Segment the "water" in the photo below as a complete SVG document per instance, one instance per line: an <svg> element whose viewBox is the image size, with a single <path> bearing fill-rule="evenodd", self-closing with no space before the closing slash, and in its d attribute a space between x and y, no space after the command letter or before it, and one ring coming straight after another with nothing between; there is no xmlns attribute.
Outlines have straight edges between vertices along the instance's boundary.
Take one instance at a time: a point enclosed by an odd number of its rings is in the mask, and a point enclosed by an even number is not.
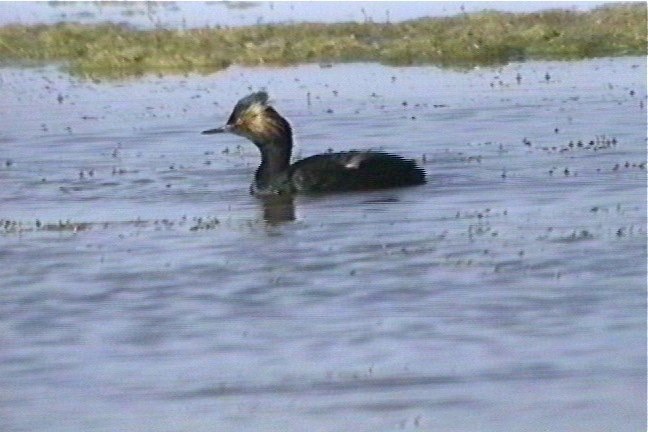
<svg viewBox="0 0 648 432"><path fill-rule="evenodd" d="M77 22L85 24L93 24L105 22L126 23L144 29L159 27L170 28L191 28L209 26L237 26L274 23L307 22L334 22L349 21L396 22L428 16L449 16L486 10L497 10L511 12L532 12L554 8L578 11L586 11L604 5L604 1L587 1L567 2L563 1L517 2L486 1L461 3L452 1L425 2L415 1L400 1L360 2L356 1L334 2L321 1L239 2L200 2L196 1L132 2L12 2L0 2L0 24L18 23L23 24L51 24L59 22Z"/></svg>
<svg viewBox="0 0 648 432"><path fill-rule="evenodd" d="M629 431L646 430L646 380L646 58L618 58L576 62L531 62L464 72L425 67L397 68L367 64L262 69L233 68L210 76L152 77L118 83L79 81L53 69L1 68L0 132L0 428L4 431L187 431L510 430ZM224 123L237 98L265 86L279 109L294 124L298 154L304 157L329 149L380 148L420 160L428 173L428 185L397 190L300 198L280 206L264 204L246 193L259 157L251 144L236 136L203 136L198 132Z"/></svg>

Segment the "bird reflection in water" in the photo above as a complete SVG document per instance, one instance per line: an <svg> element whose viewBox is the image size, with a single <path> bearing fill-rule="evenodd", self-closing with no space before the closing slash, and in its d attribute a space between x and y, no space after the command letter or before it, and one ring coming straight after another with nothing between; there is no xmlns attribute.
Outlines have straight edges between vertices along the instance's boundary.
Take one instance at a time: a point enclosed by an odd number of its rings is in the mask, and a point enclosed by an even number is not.
<svg viewBox="0 0 648 432"><path fill-rule="evenodd" d="M263 217L264 221L271 225L278 225L282 223L294 221L295 219L295 206L293 197L289 195L272 195L260 197L260 202L262 203Z"/></svg>

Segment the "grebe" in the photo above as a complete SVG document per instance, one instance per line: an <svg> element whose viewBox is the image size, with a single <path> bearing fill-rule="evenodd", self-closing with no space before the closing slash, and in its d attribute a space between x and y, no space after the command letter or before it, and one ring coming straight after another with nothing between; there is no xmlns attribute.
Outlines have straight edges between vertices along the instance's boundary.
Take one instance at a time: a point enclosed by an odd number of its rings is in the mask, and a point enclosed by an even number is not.
<svg viewBox="0 0 648 432"><path fill-rule="evenodd" d="M425 172L412 160L405 159L397 155L375 151L352 151L314 155L290 164L291 153L293 144L291 125L268 102L268 94L262 90L246 96L238 101L225 126L204 131L201 134L212 134L228 132L245 137L254 143L261 152L261 163L256 171L250 192L258 196L367 190L425 184Z"/></svg>

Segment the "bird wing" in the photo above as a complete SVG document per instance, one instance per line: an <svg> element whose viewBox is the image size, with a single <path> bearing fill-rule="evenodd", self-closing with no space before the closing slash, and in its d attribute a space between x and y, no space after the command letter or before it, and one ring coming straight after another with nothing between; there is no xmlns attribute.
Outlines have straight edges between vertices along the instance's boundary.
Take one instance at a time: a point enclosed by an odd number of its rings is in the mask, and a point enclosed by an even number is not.
<svg viewBox="0 0 648 432"><path fill-rule="evenodd" d="M408 160L396 155L381 152L369 151L350 151L348 152L332 153L316 155L299 161L292 165L290 174L292 182L297 190L307 192L318 192L348 190L364 190L424 183L424 173L412 160Z"/></svg>

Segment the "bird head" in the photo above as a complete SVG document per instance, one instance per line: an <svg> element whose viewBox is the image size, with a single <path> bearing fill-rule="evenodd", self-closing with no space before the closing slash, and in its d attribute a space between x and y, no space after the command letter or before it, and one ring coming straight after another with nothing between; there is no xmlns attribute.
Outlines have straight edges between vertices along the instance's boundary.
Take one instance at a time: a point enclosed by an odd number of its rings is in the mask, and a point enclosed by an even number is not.
<svg viewBox="0 0 648 432"><path fill-rule="evenodd" d="M258 145L262 145L290 137L291 133L291 129L288 123L273 107L268 104L268 94L264 91L259 91L251 94L239 100L228 119L225 126L208 130L202 132L202 134L231 133L245 137Z"/></svg>

